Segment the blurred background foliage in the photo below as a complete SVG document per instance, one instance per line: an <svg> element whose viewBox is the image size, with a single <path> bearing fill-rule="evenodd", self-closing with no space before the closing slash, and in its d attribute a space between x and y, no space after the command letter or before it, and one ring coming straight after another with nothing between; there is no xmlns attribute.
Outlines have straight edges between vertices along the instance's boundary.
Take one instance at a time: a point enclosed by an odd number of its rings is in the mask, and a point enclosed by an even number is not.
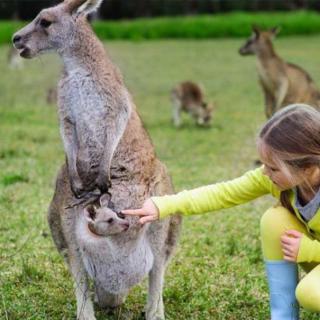
<svg viewBox="0 0 320 320"><path fill-rule="evenodd" d="M137 41L147 39L204 39L230 37L234 38L241 37L248 37L251 31L252 25L256 24L263 28L271 28L275 26L281 26L280 36L297 35L308 35L320 33L320 14L314 11L299 11L283 12L234 12L214 14L170 17L141 18L130 20L129 19L108 21L104 20L97 20L93 21L93 26L99 38L104 40L117 39L124 39ZM12 34L27 22L12 20L4 20L0 22L0 44L10 43ZM38 13L34 10L34 16Z"/></svg>
<svg viewBox="0 0 320 320"><path fill-rule="evenodd" d="M278 26L282 28L281 35L307 35L320 33L320 0L314 0L129 0L107 0L102 3L98 13L88 18L93 21L95 31L101 39L123 39L132 40L155 39L201 39L231 37L245 37L249 35L252 25L257 24L263 28ZM25 24L25 20L32 20L41 9L62 2L58 0L0 0L0 44L9 43L14 32Z"/></svg>
<svg viewBox="0 0 320 320"><path fill-rule="evenodd" d="M129 0L108 0L104 1L99 12L100 19L115 19L163 16L190 15L215 13L235 11L287 11L300 9L320 11L320 0ZM33 18L35 12L47 7L62 2L57 0L0 0L0 19L10 19L14 18L24 20L28 20Z"/></svg>

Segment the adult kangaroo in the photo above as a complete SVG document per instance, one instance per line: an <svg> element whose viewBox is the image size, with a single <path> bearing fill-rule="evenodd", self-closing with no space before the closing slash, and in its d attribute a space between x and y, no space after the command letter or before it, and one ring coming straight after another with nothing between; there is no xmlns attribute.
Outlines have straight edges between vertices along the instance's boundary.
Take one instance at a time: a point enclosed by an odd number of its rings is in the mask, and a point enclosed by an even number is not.
<svg viewBox="0 0 320 320"><path fill-rule="evenodd" d="M265 114L268 119L277 111L283 107L293 103L306 103L320 110L320 93L310 75L300 67L291 63L286 62L276 53L272 43L273 39L279 31L277 27L266 31L261 30L257 27L253 27L253 34L238 51L242 55L248 55L255 54L257 57L257 67L260 84L264 93L265 99Z"/></svg>
<svg viewBox="0 0 320 320"><path fill-rule="evenodd" d="M164 319L162 291L165 268L177 242L181 221L180 215L165 220L142 226L138 222L138 218L124 217L116 213L126 208L139 207L145 199L153 195L172 194L173 188L165 166L157 159L152 143L143 126L130 95L123 83L121 75L105 53L102 43L96 37L86 19L87 14L97 9L102 0L67 0L54 7L42 10L33 21L13 36L13 42L22 57L31 58L48 51L55 51L61 56L64 66L64 71L58 87L58 99L61 133L65 149L67 161L58 174L54 196L50 205L48 219L54 241L60 253L64 254L75 282L75 291L77 302L77 318L83 320L95 320L89 289L88 278L92 277L98 302L102 307L108 306L115 307L122 303L130 287L141 281L145 276L149 274L149 288L146 315L147 320ZM87 205L90 199L96 200L101 193L100 203Z"/></svg>

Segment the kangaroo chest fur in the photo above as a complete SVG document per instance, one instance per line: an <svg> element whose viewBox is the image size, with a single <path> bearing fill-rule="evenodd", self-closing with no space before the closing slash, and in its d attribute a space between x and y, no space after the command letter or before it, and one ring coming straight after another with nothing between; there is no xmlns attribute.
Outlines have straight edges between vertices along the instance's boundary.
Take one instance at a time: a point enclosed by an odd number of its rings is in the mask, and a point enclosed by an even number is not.
<svg viewBox="0 0 320 320"><path fill-rule="evenodd" d="M97 237L91 234L83 221L79 221L76 232L80 253L86 270L90 277L97 283L107 292L115 294L127 291L131 287L138 283L148 274L152 267L154 261L154 257L150 245L146 236L145 230L140 230L145 234L140 234L138 238L130 239L130 229L127 235L123 235L118 238L114 237Z"/></svg>
<svg viewBox="0 0 320 320"><path fill-rule="evenodd" d="M270 73L266 67L260 62L262 61L257 60L256 67L257 65L257 70L260 78L266 88L268 88L268 90L272 92L274 91L276 86Z"/></svg>
<svg viewBox="0 0 320 320"><path fill-rule="evenodd" d="M111 106L112 102L104 90L99 90L99 88L89 72L83 69L79 68L68 73L68 75L61 80L59 88L60 106L60 111L63 117L67 117L71 122L75 123L78 130L94 128L96 122L106 117L107 110L106 106Z"/></svg>

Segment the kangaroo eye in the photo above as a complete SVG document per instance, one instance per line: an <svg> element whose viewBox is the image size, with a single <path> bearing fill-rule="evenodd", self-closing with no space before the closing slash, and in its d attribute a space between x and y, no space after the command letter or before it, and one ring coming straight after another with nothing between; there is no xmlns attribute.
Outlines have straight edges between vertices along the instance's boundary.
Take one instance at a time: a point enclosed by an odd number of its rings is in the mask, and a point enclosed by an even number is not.
<svg viewBox="0 0 320 320"><path fill-rule="evenodd" d="M107 223L112 223L114 219L113 218L109 218L107 221Z"/></svg>
<svg viewBox="0 0 320 320"><path fill-rule="evenodd" d="M41 19L39 23L41 27L46 28L47 28L53 23L50 21L45 19Z"/></svg>

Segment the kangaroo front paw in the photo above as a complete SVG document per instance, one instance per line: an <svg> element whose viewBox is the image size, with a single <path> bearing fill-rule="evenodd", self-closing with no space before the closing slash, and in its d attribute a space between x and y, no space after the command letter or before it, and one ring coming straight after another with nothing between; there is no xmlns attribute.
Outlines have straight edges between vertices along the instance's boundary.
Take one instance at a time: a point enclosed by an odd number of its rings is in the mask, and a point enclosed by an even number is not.
<svg viewBox="0 0 320 320"><path fill-rule="evenodd" d="M101 195L100 191L98 190L96 191L88 192L82 197L81 198L71 202L68 206L65 207L65 209L68 209L76 207L81 205L84 206L88 205L89 204L94 203L98 200Z"/></svg>
<svg viewBox="0 0 320 320"><path fill-rule="evenodd" d="M71 181L71 189L73 193L77 199L83 199L83 198L88 196L95 191L95 187L94 182L89 183L86 185L85 185L80 182L75 181Z"/></svg>
<svg viewBox="0 0 320 320"><path fill-rule="evenodd" d="M71 189L73 193L77 199L83 198L87 193L87 191L85 190L81 181L79 181L71 179Z"/></svg>
<svg viewBox="0 0 320 320"><path fill-rule="evenodd" d="M107 193L108 193L108 191L111 187L112 186L110 178L105 176L106 175L102 175L97 178L96 183L97 188L100 190L102 194Z"/></svg>

